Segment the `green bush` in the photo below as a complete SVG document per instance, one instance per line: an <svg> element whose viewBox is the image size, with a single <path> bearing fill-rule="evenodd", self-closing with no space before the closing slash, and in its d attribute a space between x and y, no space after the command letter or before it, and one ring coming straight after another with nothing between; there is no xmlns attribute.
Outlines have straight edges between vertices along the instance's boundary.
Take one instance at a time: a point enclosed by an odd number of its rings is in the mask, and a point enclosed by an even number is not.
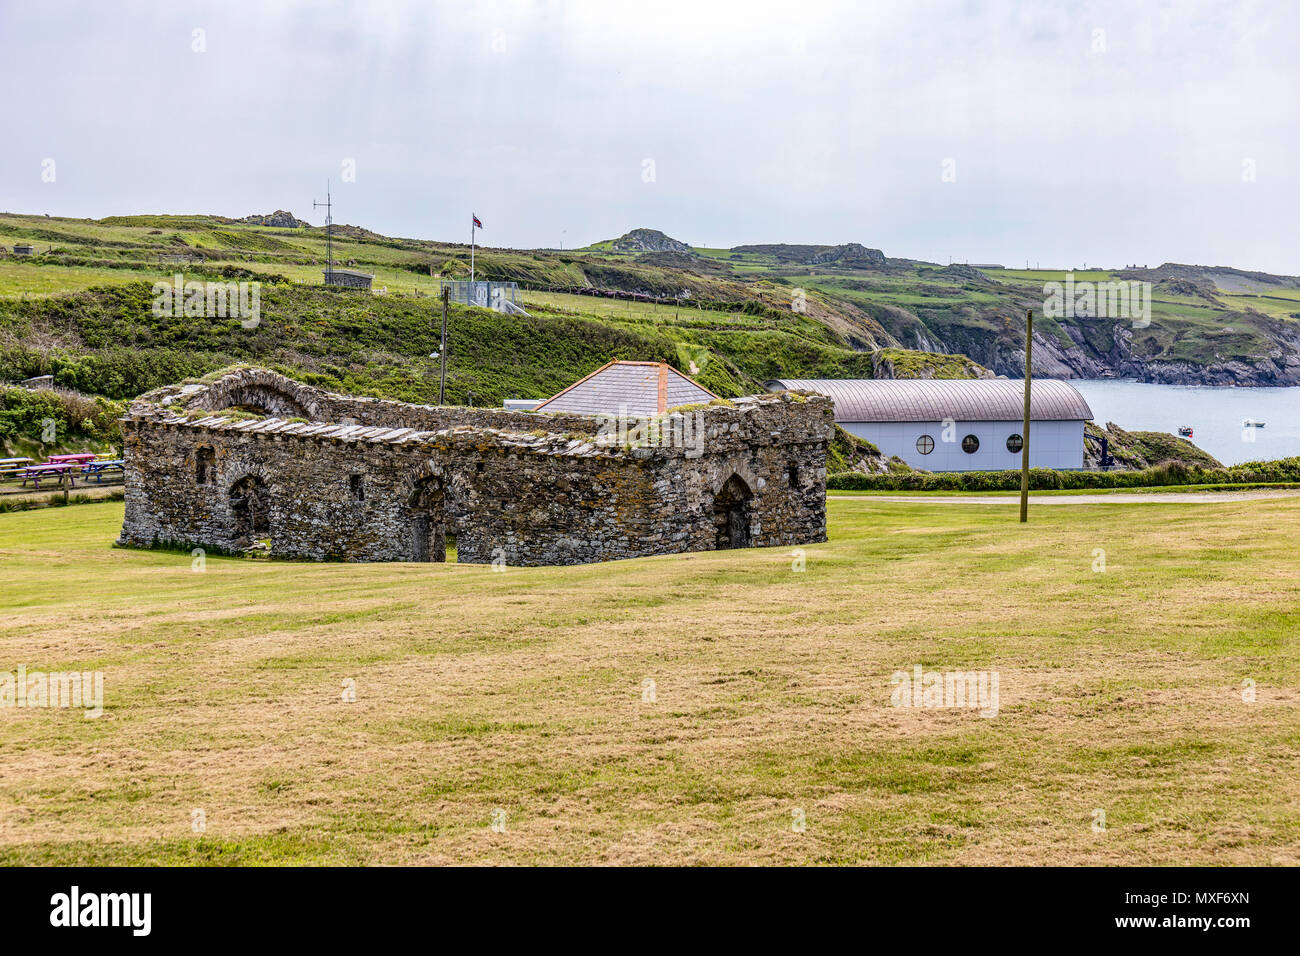
<svg viewBox="0 0 1300 956"><path fill-rule="evenodd" d="M57 386L120 400L239 363L269 366L325 389L421 403L437 399L438 367L427 355L440 346L437 301L428 297L380 296L315 286L264 285L258 327L245 329L238 319L209 319L153 314L151 284L143 282L28 300L0 300L0 379L17 380L50 373ZM824 325L796 316L743 319L780 327L733 328L739 316L708 313L708 321L728 328L688 328L652 322L539 311L532 315L508 315L453 304L449 318L447 398L452 403L497 406L503 398L546 398L613 358L666 361L685 371L697 363L696 380L719 395L734 396L760 390L763 379L778 377L862 377L871 375L871 355L844 347Z"/></svg>
<svg viewBox="0 0 1300 956"><path fill-rule="evenodd" d="M32 390L14 387L0 388L0 441L7 445L14 439L22 439L42 446L61 447L70 444L87 444L101 447L122 442L118 421L124 410L124 403L48 389ZM46 422L54 422L52 440L46 440Z"/></svg>
<svg viewBox="0 0 1300 956"><path fill-rule="evenodd" d="M1300 456L1275 461L1251 462L1226 467L1210 468L1170 461L1145 469L1129 471L1061 471L1039 468L1030 470L1030 488L1034 490L1056 490L1152 487L1186 485L1227 485L1289 483L1300 482ZM837 490L874 491L1015 491L1020 489L1020 471L1002 471L872 474L853 472L836 473L828 476L827 488Z"/></svg>

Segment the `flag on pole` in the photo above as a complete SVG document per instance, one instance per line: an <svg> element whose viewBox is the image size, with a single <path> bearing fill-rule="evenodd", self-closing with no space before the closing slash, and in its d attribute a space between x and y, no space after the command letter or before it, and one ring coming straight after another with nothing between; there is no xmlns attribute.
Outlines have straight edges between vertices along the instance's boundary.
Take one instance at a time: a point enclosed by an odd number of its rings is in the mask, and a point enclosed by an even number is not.
<svg viewBox="0 0 1300 956"><path fill-rule="evenodd" d="M482 224L476 214L472 214L471 245L471 274L470 281L473 282L475 274L474 263L474 230L477 228L483 228Z"/></svg>

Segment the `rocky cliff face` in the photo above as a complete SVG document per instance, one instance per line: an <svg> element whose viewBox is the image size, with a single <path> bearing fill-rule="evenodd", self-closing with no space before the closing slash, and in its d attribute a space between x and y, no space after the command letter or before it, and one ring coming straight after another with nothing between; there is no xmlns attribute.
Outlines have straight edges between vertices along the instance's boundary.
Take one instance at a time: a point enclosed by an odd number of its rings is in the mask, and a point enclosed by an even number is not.
<svg viewBox="0 0 1300 956"><path fill-rule="evenodd" d="M284 210L276 210L275 212L265 215L249 215L238 221L248 224L279 228L296 228L307 227L309 223L297 219L292 213Z"/></svg>
<svg viewBox="0 0 1300 956"><path fill-rule="evenodd" d="M865 247L859 243L852 242L831 246L788 244L756 244L736 246L730 250L734 253L750 253L773 256L779 263L796 263L808 265L837 264L868 269L881 269L886 267L888 261L881 250Z"/></svg>
<svg viewBox="0 0 1300 956"><path fill-rule="evenodd" d="M857 242L839 245L819 251L806 260L808 264L813 265L836 263L852 264L860 268L883 268L887 262L882 250L866 248Z"/></svg>
<svg viewBox="0 0 1300 956"><path fill-rule="evenodd" d="M1277 275L1223 266L1206 266L1167 262L1154 269L1134 267L1116 272L1118 277L1146 281L1157 284L1183 281L1202 286L1216 292L1257 291L1268 288L1283 289L1300 289L1300 276Z"/></svg>
<svg viewBox="0 0 1300 956"><path fill-rule="evenodd" d="M1105 439L1113 470L1136 470L1173 462L1210 468L1222 467L1222 463L1187 439L1167 433L1146 431L1128 431L1109 421L1104 429L1088 421L1085 425L1084 460L1087 467L1098 467L1101 463L1101 439Z"/></svg>
<svg viewBox="0 0 1300 956"><path fill-rule="evenodd" d="M941 274L965 281L977 283L983 285L995 285L994 281L985 273L976 267L964 264L952 264L939 270Z"/></svg>
<svg viewBox="0 0 1300 956"><path fill-rule="evenodd" d="M1024 370L1024 314L1032 308L1035 318L1034 366L1037 374L1063 378L1121 378L1165 384L1300 386L1300 277L1276 276L1230 268L1164 264L1156 269L1134 268L1117 271L1104 285L1096 280L1081 280L1076 295L1110 296L1114 312L1098 308L1099 299L1071 298L1075 308L1064 311L1049 293L1049 285L1004 272L996 273L962 263L945 266L907 260L877 258L877 252L852 245L837 247L774 245L737 247L737 251L773 256L777 273L791 282L805 281L831 290L871 316L882 328L879 346L966 356L1001 376L1020 377ZM1136 283L1150 283L1132 299L1115 297ZM807 267L815 262L832 264L825 272ZM856 266L859 275L844 275Z"/></svg>
<svg viewBox="0 0 1300 956"><path fill-rule="evenodd" d="M1148 330L1134 329L1131 322L1107 320L1062 320L1053 325L1036 320L1033 360L1035 374L1055 378L1119 378L1162 384L1300 386L1300 324L1253 315L1224 319L1245 329L1268 349L1256 359L1214 352L1213 339L1196 343L1209 360L1184 358L1168 352L1189 352L1175 335L1172 347L1153 355ZM920 320L900 321L897 315L872 310L876 317L904 348L965 355L998 374L1017 378L1024 374L1023 320L1014 326L996 316L959 313L936 315L922 312Z"/></svg>
<svg viewBox="0 0 1300 956"><path fill-rule="evenodd" d="M642 228L632 230L614 241L612 247L613 251L639 253L650 252L691 253L691 248L688 244L672 238L658 230Z"/></svg>
<svg viewBox="0 0 1300 956"><path fill-rule="evenodd" d="M1135 331L1128 323L1116 322L1111 327L1109 348L1101 350L1078 329L1067 326L1065 330L1072 340L1071 346L1065 347L1056 337L1035 334L1034 371L1051 367L1050 374L1062 377L1091 378L1111 377L1166 384L1289 386L1300 385L1300 326L1269 322L1273 335L1273 346L1267 354L1253 360L1227 357L1206 362L1143 355L1135 343ZM1023 354L1002 357L1002 364L1008 367L1008 373L1023 374Z"/></svg>

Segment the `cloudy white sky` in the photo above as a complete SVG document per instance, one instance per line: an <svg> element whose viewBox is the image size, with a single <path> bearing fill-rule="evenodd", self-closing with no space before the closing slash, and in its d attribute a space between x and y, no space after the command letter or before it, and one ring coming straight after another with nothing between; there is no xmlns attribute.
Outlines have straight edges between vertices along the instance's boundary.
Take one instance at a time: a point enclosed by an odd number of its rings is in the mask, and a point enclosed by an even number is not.
<svg viewBox="0 0 1300 956"><path fill-rule="evenodd" d="M467 242L471 211L485 222L488 243L514 247L580 245L648 225L697 245L858 241L899 257L1069 267L1183 261L1300 274L1300 56L1300 4L1293 2L869 2L670 0L300 3L281 0L121 3L0 0L0 89L4 89L5 135L0 151L0 210L89 217L146 212L208 212L234 216L283 208L320 223L310 204L333 180L337 219L386 233ZM356 181L342 181L351 159Z"/></svg>

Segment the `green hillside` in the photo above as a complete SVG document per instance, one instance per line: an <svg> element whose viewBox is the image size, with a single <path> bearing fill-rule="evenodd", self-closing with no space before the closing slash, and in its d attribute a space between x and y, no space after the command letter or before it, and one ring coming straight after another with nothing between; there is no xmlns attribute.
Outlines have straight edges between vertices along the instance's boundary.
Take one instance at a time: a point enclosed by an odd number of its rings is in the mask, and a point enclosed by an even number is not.
<svg viewBox="0 0 1300 956"><path fill-rule="evenodd" d="M320 228L275 229L212 216L130 216L95 221L0 215L0 241L33 243L32 257L0 252L0 381L52 374L57 386L115 400L239 362L262 363L330 389L429 402L437 397L438 299L440 280L468 275L468 247L384 237L351 226L335 227L334 262L375 274L373 293L324 287L321 283L326 241ZM753 392L771 377L900 375L980 375L979 366L961 357L898 351L866 311L813 293L806 312L793 312L771 282L744 282L731 275L638 262L625 256L488 249L477 251L477 276L516 280L523 287L527 316L452 305L449 320L448 401L498 405L504 397L543 398L613 358L669 361L724 397ZM248 329L239 320L154 314L152 284L183 270L185 280L260 280L260 319ZM166 258L180 254L195 257L181 266Z"/></svg>
<svg viewBox="0 0 1300 956"><path fill-rule="evenodd" d="M1260 385L1300 384L1300 277L1271 275L1225 267L1190 266L1167 263L1154 269L1080 270L1071 274L1078 283L1150 282L1150 323L1084 313L1055 317L1044 315L1049 283L1066 281L1065 270L1026 270L934 264L886 257L881 251L850 243L839 246L763 244L724 249L693 249L691 256L672 255L672 261L686 271L749 284L751 293L774 305L787 307L802 292L810 310L838 329L841 319L869 328L874 346L962 354L1001 375L1023 375L1024 315L1031 308L1036 316L1036 372L1057 377L1121 377L1170 383ZM666 261L667 253L612 251L624 241L611 240L583 249L585 255L631 264Z"/></svg>
<svg viewBox="0 0 1300 956"><path fill-rule="evenodd" d="M612 358L666 360L725 397L754 391L774 377L964 377L1022 373L1024 311L1043 308L1043 282L1064 279L1064 273L943 266L893 258L854 243L837 246L755 245L730 249L693 249L655 230L641 229L581 250L480 249L474 258L478 277L518 281L527 316L452 306L449 325L448 398L455 403L497 404L506 397L544 398ZM374 274L372 293L323 288L326 236L319 226L272 227L211 215L141 215L92 220L0 214L0 381L51 373L57 386L121 402L151 388L243 361L265 364L330 389L423 401L436 400L437 296L442 280L468 276L470 251L465 245L387 237L357 226L335 226L334 262ZM1144 278L1153 283L1152 323L1141 329L1109 319L1039 319L1035 355L1039 374L1268 383L1299 375L1300 281L1235 270L1165 265L1155 270L1078 273L1077 279ZM235 320L153 315L151 285L180 271L186 280L261 281L261 321L252 329ZM34 245L33 256L13 253L19 242Z"/></svg>

